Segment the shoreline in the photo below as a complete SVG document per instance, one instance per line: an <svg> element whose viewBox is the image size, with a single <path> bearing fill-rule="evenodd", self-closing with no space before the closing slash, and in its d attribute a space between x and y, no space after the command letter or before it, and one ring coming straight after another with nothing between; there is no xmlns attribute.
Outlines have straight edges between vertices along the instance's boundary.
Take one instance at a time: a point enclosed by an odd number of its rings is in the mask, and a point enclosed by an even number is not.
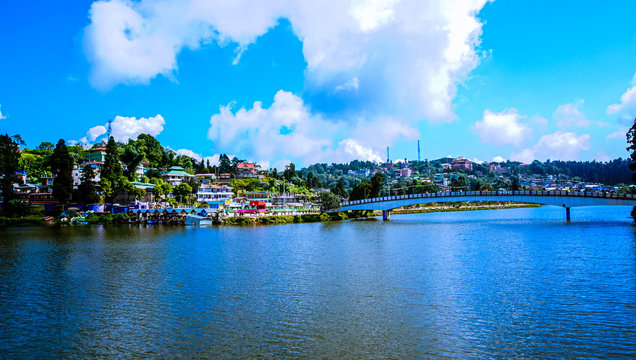
<svg viewBox="0 0 636 360"><path fill-rule="evenodd" d="M213 226L241 226L274 225L339 221L361 219L382 216L382 212L378 210L362 210L360 211L291 215L276 215L252 217L251 216L229 217L223 219ZM485 202L481 203L450 203L446 206L439 206L440 203L433 203L422 206L417 205L406 208L391 210L391 214L396 215L426 213L508 209L522 208L541 207L541 204L497 202ZM18 218L0 217L0 228L16 226L63 226L67 225L76 226L114 224L144 224L143 222L129 221L135 218L112 217L107 215L97 220L90 221L86 224L52 223L45 221L43 215L29 215ZM158 224L162 225L177 225L186 226L180 224Z"/></svg>

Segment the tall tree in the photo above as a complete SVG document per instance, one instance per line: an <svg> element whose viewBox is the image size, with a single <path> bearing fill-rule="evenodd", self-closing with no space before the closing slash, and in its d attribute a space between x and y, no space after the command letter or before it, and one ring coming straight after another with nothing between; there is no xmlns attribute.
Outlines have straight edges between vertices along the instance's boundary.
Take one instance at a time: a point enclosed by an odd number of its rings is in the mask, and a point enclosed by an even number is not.
<svg viewBox="0 0 636 360"><path fill-rule="evenodd" d="M106 149L105 161L101 170L100 183L105 199L109 203L113 201L115 196L121 187L122 169L119 157L119 151L116 143L113 137L110 137L107 144Z"/></svg>
<svg viewBox="0 0 636 360"><path fill-rule="evenodd" d="M627 142L628 145L627 150L629 153L631 161L629 164L629 167L632 172L632 183L636 183L636 119L635 117L633 124L626 134Z"/></svg>
<svg viewBox="0 0 636 360"><path fill-rule="evenodd" d="M386 181L384 176L382 173L378 172L378 173L374 174L370 182L370 192L369 197L372 198L379 197L383 186L384 186L385 181Z"/></svg>
<svg viewBox="0 0 636 360"><path fill-rule="evenodd" d="M144 158L144 153L137 145L134 141L130 140L124 148L121 159L126 166L126 170L124 174L129 180L134 181L138 181L136 174L137 168Z"/></svg>
<svg viewBox="0 0 636 360"><path fill-rule="evenodd" d="M50 159L51 169L52 172L55 177L53 183L53 196L62 204L67 203L71 197L73 189L73 180L72 176L73 162L69 154L65 141L61 138L57 144Z"/></svg>
<svg viewBox="0 0 636 360"><path fill-rule="evenodd" d="M226 154L221 154L219 158L219 172L222 173L231 173L232 171L232 166L231 162L229 158Z"/></svg>
<svg viewBox="0 0 636 360"><path fill-rule="evenodd" d="M629 153L631 162L629 163L629 167L632 172L632 183L636 183L636 117L631 127L628 131L626 135L628 145L627 150ZM631 212L632 217L636 222L636 207L634 207Z"/></svg>
<svg viewBox="0 0 636 360"><path fill-rule="evenodd" d="M20 155L20 145L25 145L19 135L10 136L6 134L0 136L0 170L1 182L0 186L2 190L4 213L11 213L10 204L15 197L13 186L14 183L19 183L20 179L15 172L18 170Z"/></svg>
<svg viewBox="0 0 636 360"><path fill-rule="evenodd" d="M283 174L284 178L288 181L289 181L294 177L296 176L295 164L291 163L290 164L286 166Z"/></svg>
<svg viewBox="0 0 636 360"><path fill-rule="evenodd" d="M99 202L100 198L96 191L96 184L94 180L95 176L95 173L91 165L86 165L83 169L83 173L81 179L81 183L78 187L78 193L80 201L86 204L93 204Z"/></svg>

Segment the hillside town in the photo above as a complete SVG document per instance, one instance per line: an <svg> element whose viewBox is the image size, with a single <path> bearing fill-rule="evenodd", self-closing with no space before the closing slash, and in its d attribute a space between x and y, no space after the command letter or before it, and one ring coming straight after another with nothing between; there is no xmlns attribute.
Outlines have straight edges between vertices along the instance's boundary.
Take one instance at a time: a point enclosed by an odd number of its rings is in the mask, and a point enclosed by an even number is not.
<svg viewBox="0 0 636 360"><path fill-rule="evenodd" d="M88 148L69 146L61 139L58 144L44 143L34 149L23 148L20 138L4 136L3 142L17 148L17 165L12 177L3 176L3 184L10 180L10 187L2 186L3 208L6 213L9 202L22 213L51 214L72 210L102 214L127 214L146 221L179 220L184 221L187 214L201 218L219 218L270 215L294 215L319 213L324 205L320 194L328 194L339 200L355 200L380 196L455 191L520 190L540 190L632 192L628 185L630 174L626 160L619 159L606 163L596 163L536 161L530 164L515 162L477 162L464 157L449 157L433 160L391 160L381 163L355 160L347 164L314 164L297 171L292 162L281 172L276 169L262 169L257 163L221 155L218 165L175 153L145 133L125 144L116 142L111 137L107 144L100 143ZM4 192L10 189L12 193L7 197Z"/></svg>

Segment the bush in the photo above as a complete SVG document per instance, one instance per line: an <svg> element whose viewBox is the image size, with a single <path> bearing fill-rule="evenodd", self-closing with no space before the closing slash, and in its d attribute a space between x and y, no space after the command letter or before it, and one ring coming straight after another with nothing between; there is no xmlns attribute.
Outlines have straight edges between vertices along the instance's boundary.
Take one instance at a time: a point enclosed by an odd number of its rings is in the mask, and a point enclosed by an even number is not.
<svg viewBox="0 0 636 360"><path fill-rule="evenodd" d="M126 222L128 221L130 217L125 213L121 213L113 216L113 221L116 222Z"/></svg>

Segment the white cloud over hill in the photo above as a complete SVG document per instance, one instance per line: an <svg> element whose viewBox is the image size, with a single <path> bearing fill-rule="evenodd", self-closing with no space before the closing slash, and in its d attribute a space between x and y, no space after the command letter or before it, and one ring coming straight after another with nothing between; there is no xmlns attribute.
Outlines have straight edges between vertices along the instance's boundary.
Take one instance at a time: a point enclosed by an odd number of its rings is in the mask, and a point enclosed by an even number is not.
<svg viewBox="0 0 636 360"><path fill-rule="evenodd" d="M478 48L482 25L476 15L488 0L334 0L312 1L276 0L202 0L126 1L95 1L90 8L90 23L85 30L84 40L87 56L92 65L91 83L97 88L108 89L117 84L147 83L156 76L174 78L178 67L177 56L184 49L195 49L208 42L236 48L237 58L282 18L288 19L293 31L302 42L302 51L307 64L305 87L310 93L352 97L359 100L355 110L343 109L347 116L332 115L328 118L314 111L307 99L281 91L276 94L276 102L268 109L264 109L258 100L251 109L240 109L233 113L231 105L221 106L219 114L212 116L209 138L214 140L218 151L271 160L301 157L307 161L332 161L356 157L380 161L381 149L396 140L413 139L417 122L423 119L433 122L449 122L456 119L452 106L458 86L479 63Z"/></svg>
<svg viewBox="0 0 636 360"><path fill-rule="evenodd" d="M112 130L112 135L115 140L121 142L125 142L129 139L136 139L138 135L145 133L153 136L157 136L162 132L165 121L163 117L159 114L154 117L142 118L116 116L111 124ZM78 140L82 143L87 143L95 141L99 137L107 133L106 125L99 125L89 129L85 137Z"/></svg>
<svg viewBox="0 0 636 360"><path fill-rule="evenodd" d="M113 0L93 2L90 11L90 25L86 28L84 40L88 58L93 63L92 82L96 87L108 88L118 83L146 83L157 75L171 76L178 66L177 55L185 48L196 49L203 43L215 41L221 45L236 46L239 53L274 26L280 18L288 18L295 33L303 43L303 53L308 65L309 87L344 79L351 79L331 89L355 91L366 85L381 89L388 102L404 106L415 103L419 112L431 121L450 121L455 118L450 105L455 96L456 86L478 63L479 57L476 51L482 25L475 16L487 0L389 0L385 1L335 0L312 1L276 0L241 0L233 1L219 0L157 1L143 0L136 2Z"/></svg>
<svg viewBox="0 0 636 360"><path fill-rule="evenodd" d="M415 139L418 131L388 118L380 118L369 120L360 119L354 122L339 121L332 119L328 120L319 115L311 113L301 98L291 93L280 90L275 96L273 104L268 108L263 108L261 102L255 102L250 110L243 108L233 111L232 104L220 108L219 113L211 117L208 138L221 148L230 148L248 158L258 161L264 161L284 156L303 159L307 163L323 161L349 161L355 159L381 161L380 153L385 144L394 142L399 138Z"/></svg>
<svg viewBox="0 0 636 360"><path fill-rule="evenodd" d="M635 74L632 83L633 87L627 89L625 93L621 97L621 102L619 103L610 105L607 110L607 113L611 115L616 115L621 123L630 124L636 117L636 76Z"/></svg>
<svg viewBox="0 0 636 360"><path fill-rule="evenodd" d="M508 109L498 113L494 113L489 110L485 110L481 121L476 122L473 126L473 130L479 135L482 142L490 144L499 145L511 144L519 147L525 139L531 136L531 128L520 121L524 117L519 115L516 109Z"/></svg>

